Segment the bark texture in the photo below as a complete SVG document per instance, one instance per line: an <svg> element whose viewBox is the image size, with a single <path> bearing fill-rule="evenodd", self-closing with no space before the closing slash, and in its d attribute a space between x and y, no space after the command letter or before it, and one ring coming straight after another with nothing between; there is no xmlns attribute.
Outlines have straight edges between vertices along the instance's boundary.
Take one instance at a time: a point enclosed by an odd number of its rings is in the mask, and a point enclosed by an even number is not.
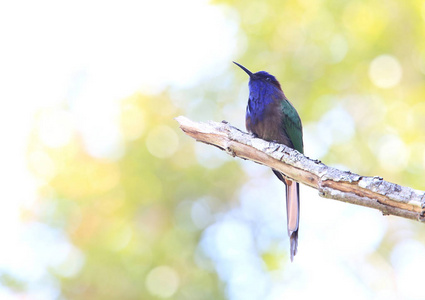
<svg viewBox="0 0 425 300"><path fill-rule="evenodd" d="M393 215L425 222L425 192L388 182L377 176L372 177L359 175L348 171L343 171L326 165L317 160L313 160L292 149L277 143L264 141L240 130L224 121L220 123L214 122L201 123L193 121L183 116L176 117L184 133L201 142L215 146L231 155L250 160L277 170L281 172L291 179L314 188L318 190L320 196L377 209L385 215Z"/></svg>

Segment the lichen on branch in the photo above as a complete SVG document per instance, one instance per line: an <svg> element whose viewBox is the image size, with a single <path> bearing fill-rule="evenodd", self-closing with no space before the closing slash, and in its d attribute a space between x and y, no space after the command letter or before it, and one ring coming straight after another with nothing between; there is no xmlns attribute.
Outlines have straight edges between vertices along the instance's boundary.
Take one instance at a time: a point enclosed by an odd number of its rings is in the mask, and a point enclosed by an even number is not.
<svg viewBox="0 0 425 300"><path fill-rule="evenodd" d="M279 171L289 178L318 190L320 196L345 202L378 209L385 215L393 215L425 222L425 192L385 181L380 177L363 176L347 171L343 171L326 165L317 160L310 159L297 151L284 145L273 142L269 142L253 136L238 129L225 122L195 122L183 116L176 117L183 132L198 141L215 146L231 155L256 162Z"/></svg>

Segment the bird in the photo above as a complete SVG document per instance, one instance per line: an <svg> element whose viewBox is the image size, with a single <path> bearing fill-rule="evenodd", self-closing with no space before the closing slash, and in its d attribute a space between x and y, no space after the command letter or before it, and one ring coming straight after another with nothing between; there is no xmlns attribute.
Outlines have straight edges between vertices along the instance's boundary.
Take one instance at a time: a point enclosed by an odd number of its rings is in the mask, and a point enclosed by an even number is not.
<svg viewBox="0 0 425 300"><path fill-rule="evenodd" d="M294 149L303 154L304 153L302 123L298 113L292 104L285 95L278 80L272 75L265 71L261 71L253 73L245 67L235 61L234 63L249 75L249 97L246 109L246 114L245 123L247 131L255 136L265 140L279 143ZM286 189L287 228L290 241L290 258L292 262L297 252L298 244L298 237L300 213L300 198L299 183L289 179L277 170L272 169L275 175L285 184Z"/></svg>

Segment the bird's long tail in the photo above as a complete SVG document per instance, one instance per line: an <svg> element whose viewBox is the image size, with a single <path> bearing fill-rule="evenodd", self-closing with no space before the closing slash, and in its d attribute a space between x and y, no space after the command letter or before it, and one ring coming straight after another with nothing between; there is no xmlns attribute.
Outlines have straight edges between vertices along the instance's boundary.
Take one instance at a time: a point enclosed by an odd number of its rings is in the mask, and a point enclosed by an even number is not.
<svg viewBox="0 0 425 300"><path fill-rule="evenodd" d="M298 240L298 235L300 212L300 202L299 183L284 178L280 172L273 170L274 174L285 184L286 188L286 197L287 219L287 226L288 234L290 238L290 256L292 261L297 252Z"/></svg>
<svg viewBox="0 0 425 300"><path fill-rule="evenodd" d="M299 183L289 180L285 179L286 189L286 196L287 218L287 226L288 234L290 238L290 249L291 261L292 261L297 252L299 223L300 211Z"/></svg>

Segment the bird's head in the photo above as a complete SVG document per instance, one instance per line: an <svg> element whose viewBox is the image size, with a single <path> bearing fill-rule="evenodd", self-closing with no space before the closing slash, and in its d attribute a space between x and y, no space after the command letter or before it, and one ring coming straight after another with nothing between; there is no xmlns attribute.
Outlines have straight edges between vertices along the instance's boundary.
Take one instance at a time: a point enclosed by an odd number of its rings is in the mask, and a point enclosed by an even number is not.
<svg viewBox="0 0 425 300"><path fill-rule="evenodd" d="M250 78L250 87L251 85L262 84L271 84L275 86L280 90L281 90L281 88L280 84L275 77L267 72L263 71L258 71L260 72L253 73L243 66L235 62L233 62L248 74Z"/></svg>

